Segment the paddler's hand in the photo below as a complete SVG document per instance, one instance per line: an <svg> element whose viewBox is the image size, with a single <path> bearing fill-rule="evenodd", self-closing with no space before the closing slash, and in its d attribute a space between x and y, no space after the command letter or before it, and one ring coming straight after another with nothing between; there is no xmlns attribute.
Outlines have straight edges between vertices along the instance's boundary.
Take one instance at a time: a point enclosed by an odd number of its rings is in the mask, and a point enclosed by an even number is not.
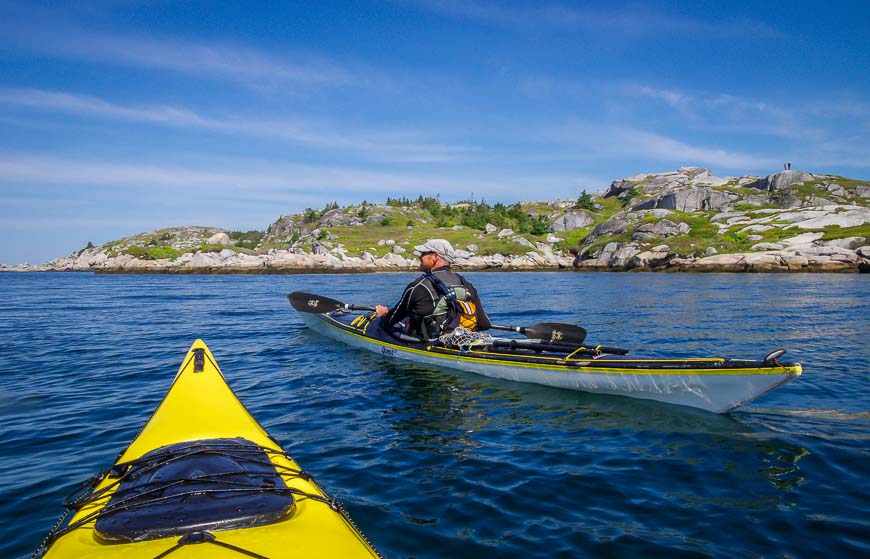
<svg viewBox="0 0 870 559"><path fill-rule="evenodd" d="M376 305L375 307L375 311L378 317L382 317L387 314L389 310L386 306L380 305Z"/></svg>

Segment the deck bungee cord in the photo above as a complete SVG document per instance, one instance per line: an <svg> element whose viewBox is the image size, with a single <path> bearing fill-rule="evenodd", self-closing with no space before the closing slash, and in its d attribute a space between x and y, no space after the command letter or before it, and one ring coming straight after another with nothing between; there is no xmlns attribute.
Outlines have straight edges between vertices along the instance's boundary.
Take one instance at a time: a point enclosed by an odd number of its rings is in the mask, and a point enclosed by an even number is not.
<svg viewBox="0 0 870 559"><path fill-rule="evenodd" d="M324 496L277 484L267 476L279 474L300 478L312 483L317 483L307 471L270 461L268 456L280 456L291 460L289 453L243 441L197 441L172 448L158 450L131 461L119 463L89 478L76 487L63 503L66 510L31 558L35 558L54 541L66 534L92 521L100 522L112 515L145 509L174 500L182 500L187 497L210 495L225 497L235 494L272 494L290 497L294 509L293 498L307 499L323 503L352 523L341 503L324 492ZM274 474L264 471L257 473L247 468L190 475L182 479L172 479L164 481L146 481L137 486L142 491L124 490L123 485L135 483L177 463L194 460L202 465L204 457L222 457L260 467L264 470L271 469ZM214 543L256 557L265 557L219 541L208 530L186 531L172 550L191 543ZM61 529L60 526L70 513L105 499L110 500L104 506ZM94 492L95 487L106 477L113 479L111 483ZM172 491L190 485L196 486L184 491ZM247 476L251 481L241 480L240 476ZM231 526L232 522L223 524L224 528Z"/></svg>

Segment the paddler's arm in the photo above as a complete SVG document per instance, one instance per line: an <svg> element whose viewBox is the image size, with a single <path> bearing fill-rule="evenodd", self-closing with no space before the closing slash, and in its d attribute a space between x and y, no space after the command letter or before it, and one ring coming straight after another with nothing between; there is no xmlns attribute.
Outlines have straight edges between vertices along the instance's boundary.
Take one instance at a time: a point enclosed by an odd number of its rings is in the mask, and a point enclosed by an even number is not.
<svg viewBox="0 0 870 559"><path fill-rule="evenodd" d="M399 301L391 308L381 305L375 305L375 313L382 319L383 323L390 325L394 324L405 318L408 314L409 304L412 288L408 287L403 293Z"/></svg>

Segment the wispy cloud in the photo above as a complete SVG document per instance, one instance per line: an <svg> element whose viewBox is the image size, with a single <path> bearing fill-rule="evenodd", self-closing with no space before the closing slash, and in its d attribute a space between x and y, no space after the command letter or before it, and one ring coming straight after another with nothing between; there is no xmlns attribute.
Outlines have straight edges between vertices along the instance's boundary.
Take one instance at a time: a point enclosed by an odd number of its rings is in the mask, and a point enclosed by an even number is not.
<svg viewBox="0 0 870 559"><path fill-rule="evenodd" d="M515 3L499 3L491 1L459 0L395 0L403 4L412 4L429 11L497 26L506 26L536 29L542 28L604 30L616 34L641 35L678 32L690 35L764 38L779 35L778 31L771 25L755 19L711 20L681 16L638 4L599 10L555 3L535 3L525 6L519 6Z"/></svg>
<svg viewBox="0 0 870 559"><path fill-rule="evenodd" d="M315 86L360 84L369 80L325 56L301 50L294 51L283 48L280 56L255 48L233 42L197 41L174 37L138 34L112 34L86 30L65 21L52 21L44 26L30 22L25 23L12 21L0 25L1 36L0 43L59 58L85 61L174 72L204 78L211 78L251 85L290 83Z"/></svg>
<svg viewBox="0 0 870 559"><path fill-rule="evenodd" d="M773 168L781 164L776 158L751 155L709 145L697 145L659 133L632 127L586 122L575 122L564 125L558 130L552 130L541 133L539 139L548 137L564 146L574 145L576 150L582 150L582 159L603 160L626 160L635 161L639 164L650 161L679 166L688 165L700 165L718 169L734 170L740 172Z"/></svg>
<svg viewBox="0 0 870 559"><path fill-rule="evenodd" d="M610 139L614 146L619 146L620 153L627 151L658 161L684 164L693 163L732 170L762 169L775 168L780 162L776 159L739 153L719 148L693 145L659 134L647 131L624 128L613 130Z"/></svg>
<svg viewBox="0 0 870 559"><path fill-rule="evenodd" d="M97 161L27 154L0 154L0 184L55 184L67 189L76 189L80 195L86 196L86 188L110 186L119 191L146 187L151 191L160 190L171 191L176 196L197 199L204 191L210 196L244 197L267 196L273 201L275 192L290 202L299 196L318 196L325 200L337 197L351 201L359 201L360 196L382 196L399 194L418 193L464 196L471 192L498 192L505 198L517 198L541 188L554 193L572 190L576 180L571 177L550 175L546 176L489 175L483 179L468 175L434 172L430 174L376 171L350 166L326 166L276 163L258 160L230 160L226 158L202 163L200 167L176 165Z"/></svg>
<svg viewBox="0 0 870 559"><path fill-rule="evenodd" d="M309 119L258 119L242 117L218 117L204 116L188 108L163 105L139 106L120 105L93 96L35 89L7 89L0 89L0 103L36 110L58 112L76 116L84 116L144 123L188 129L192 128L233 135L238 134L326 148L363 152L376 160L397 163L455 161L477 151L475 146L442 144L424 140L420 132L367 130L352 130Z"/></svg>

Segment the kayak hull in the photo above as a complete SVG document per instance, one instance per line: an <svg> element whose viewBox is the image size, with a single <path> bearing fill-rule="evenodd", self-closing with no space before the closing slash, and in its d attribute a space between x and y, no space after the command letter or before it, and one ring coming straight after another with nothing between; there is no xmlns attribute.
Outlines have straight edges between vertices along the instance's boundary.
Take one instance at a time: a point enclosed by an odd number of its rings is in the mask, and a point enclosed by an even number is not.
<svg viewBox="0 0 870 559"><path fill-rule="evenodd" d="M89 502L77 508L65 528L49 537L45 558L99 559L122 556L126 558L153 558L165 554L171 559L201 557L218 558L262 557L279 558L379 557L345 512L278 444L251 415L228 386L210 351L200 339L190 349L168 393L139 434L119 456L114 469L103 472L90 493ZM173 445L219 443L229 439L241 440L264 451L263 459L280 480L294 497L293 505L277 519L261 525L221 529L192 529L194 536L204 533L216 542L194 542L178 546L184 534L139 541L116 541L100 532L99 521L117 514L112 508L115 493L121 494L116 472L148 457L143 456ZM186 510L183 505L169 517L196 522L199 512ZM168 469L179 468L177 459ZM194 497L183 497L185 504ZM219 480L219 484L236 487Z"/></svg>
<svg viewBox="0 0 870 559"><path fill-rule="evenodd" d="M767 364L757 361L716 358L686 359L631 359L618 356L586 357L571 359L535 354L518 354L506 351L447 350L422 344L404 343L383 332L377 320L352 322L356 315L338 311L324 314L300 313L306 323L312 330L353 347L364 349L391 359L407 360L426 365L456 369L489 377L600 394L627 396L698 408L717 413L725 413L759 397L798 377L802 371L800 364Z"/></svg>

